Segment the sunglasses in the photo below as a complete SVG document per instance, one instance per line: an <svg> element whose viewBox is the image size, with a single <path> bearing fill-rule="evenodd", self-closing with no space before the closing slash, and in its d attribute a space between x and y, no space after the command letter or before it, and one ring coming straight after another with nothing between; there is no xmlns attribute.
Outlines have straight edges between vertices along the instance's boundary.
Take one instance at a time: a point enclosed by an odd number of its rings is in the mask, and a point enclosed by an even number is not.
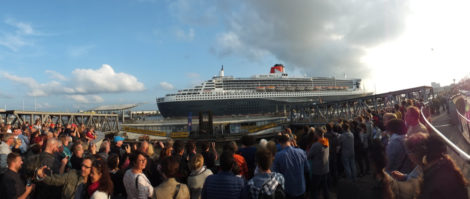
<svg viewBox="0 0 470 199"><path fill-rule="evenodd" d="M83 164L80 166L87 168L88 169L92 168L90 165L90 167Z"/></svg>

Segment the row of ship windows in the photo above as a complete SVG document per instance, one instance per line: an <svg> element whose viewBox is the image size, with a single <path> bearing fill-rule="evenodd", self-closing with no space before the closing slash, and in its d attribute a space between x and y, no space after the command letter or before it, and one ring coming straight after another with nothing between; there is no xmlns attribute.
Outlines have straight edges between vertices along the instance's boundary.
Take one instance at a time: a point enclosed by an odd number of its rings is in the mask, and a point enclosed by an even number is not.
<svg viewBox="0 0 470 199"><path fill-rule="evenodd" d="M177 96L175 100L184 100L199 99L203 100L216 99L232 99L241 98L260 97L277 97L296 96L303 96L308 97L308 95L302 95L308 93L301 93L287 94L289 95L284 94L270 93L266 93L262 95L221 95L217 96L211 95L200 95L196 96L186 95Z"/></svg>

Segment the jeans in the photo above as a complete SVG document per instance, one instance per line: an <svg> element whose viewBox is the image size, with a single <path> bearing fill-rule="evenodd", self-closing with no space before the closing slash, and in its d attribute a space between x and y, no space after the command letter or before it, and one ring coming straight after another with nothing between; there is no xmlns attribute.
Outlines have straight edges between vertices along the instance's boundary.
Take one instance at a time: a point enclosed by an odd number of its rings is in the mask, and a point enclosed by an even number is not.
<svg viewBox="0 0 470 199"><path fill-rule="evenodd" d="M355 159L354 155L350 156L347 157L343 156L342 155L342 160L344 168L347 178L354 180L356 179L356 172Z"/></svg>

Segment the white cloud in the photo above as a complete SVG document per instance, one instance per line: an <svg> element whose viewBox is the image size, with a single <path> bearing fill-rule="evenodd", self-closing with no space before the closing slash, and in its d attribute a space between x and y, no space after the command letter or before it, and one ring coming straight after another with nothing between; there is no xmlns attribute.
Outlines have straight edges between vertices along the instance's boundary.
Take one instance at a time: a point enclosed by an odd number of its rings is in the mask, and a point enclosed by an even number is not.
<svg viewBox="0 0 470 199"><path fill-rule="evenodd" d="M87 104L92 103L100 103L104 101L105 100L101 97L97 95L66 95L66 98L74 100L76 102L81 103L85 103Z"/></svg>
<svg viewBox="0 0 470 199"><path fill-rule="evenodd" d="M171 83L165 82L161 82L160 85L160 87L164 89L165 90L173 90L174 88L174 87Z"/></svg>
<svg viewBox="0 0 470 199"><path fill-rule="evenodd" d="M22 36L9 34L2 34L4 35L0 35L0 46L3 46L10 49L11 50L16 52L17 51L22 47L27 46L32 44L30 43L23 38Z"/></svg>
<svg viewBox="0 0 470 199"><path fill-rule="evenodd" d="M116 73L113 68L109 65L103 63L102 67L96 70L90 69L75 69L72 73L72 77L70 82L73 86L77 94L78 93L87 94L108 93L127 92L142 91L145 89L144 84L138 81L136 77L125 73Z"/></svg>
<svg viewBox="0 0 470 199"><path fill-rule="evenodd" d="M357 1L344 0L332 1L315 0L311 1L261 0L254 1L242 0L237 2L224 1L225 3L216 4L221 11L216 15L226 20L227 29L219 34L212 49L217 55L222 56L232 55L243 56L249 59L272 58L277 59L288 67L294 67L308 73L323 76L339 75L345 73L352 77L366 77L370 70L361 61L361 57L366 56L366 49L374 47L388 41L395 39L402 34L405 27L405 20L409 13L408 0L386 1L361 0ZM199 4L185 1L183 8L190 8Z"/></svg>
<svg viewBox="0 0 470 199"><path fill-rule="evenodd" d="M23 22L16 21L15 19L11 18L7 18L4 22L9 25L16 27L18 30L17 29L17 34L30 35L36 33L31 25L31 24Z"/></svg>
<svg viewBox="0 0 470 199"><path fill-rule="evenodd" d="M188 41L192 41L194 39L195 35L194 29L192 28L190 28L186 33L184 30L180 29L176 30L175 33L176 37L180 39L181 40Z"/></svg>
<svg viewBox="0 0 470 199"><path fill-rule="evenodd" d="M233 32L227 32L217 36L217 41L216 39L217 47L212 49L215 52L220 56L224 56L232 54L237 54L242 55L250 59L251 60L258 60L265 56L265 55L269 54L268 51L259 48L255 48L244 43L239 39L238 35Z"/></svg>
<svg viewBox="0 0 470 199"><path fill-rule="evenodd" d="M17 51L22 47L30 45L32 45L32 42L27 40L26 36L30 36L35 34L36 33L31 24L23 22L16 21L16 20L11 18L7 18L4 22L6 24L15 28L15 32L4 32L0 34L0 46L3 46L10 49L11 50L16 52Z"/></svg>
<svg viewBox="0 0 470 199"><path fill-rule="evenodd" d="M95 70L93 69L74 69L70 78L68 78L54 71L45 71L50 75L54 76L62 82L56 81L52 81L45 83L39 83L34 79L30 77L21 77L6 73L1 73L0 75L13 82L26 86L30 90L26 95L33 96L66 95L84 95L107 93L132 92L145 90L144 84L138 81L136 77L125 73L116 73L111 66L105 64L100 68ZM75 96L74 98L79 99L79 97Z"/></svg>
<svg viewBox="0 0 470 199"><path fill-rule="evenodd" d="M56 79L61 81L65 81L66 79L66 77L59 73L55 71L50 70L46 70L45 73L49 75L50 75L51 78Z"/></svg>

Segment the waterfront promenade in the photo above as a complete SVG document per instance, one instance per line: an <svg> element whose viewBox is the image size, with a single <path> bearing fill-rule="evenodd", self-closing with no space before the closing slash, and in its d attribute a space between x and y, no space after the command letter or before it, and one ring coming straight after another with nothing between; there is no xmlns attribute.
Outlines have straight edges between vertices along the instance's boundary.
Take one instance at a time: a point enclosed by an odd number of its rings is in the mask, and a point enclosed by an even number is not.
<svg viewBox="0 0 470 199"><path fill-rule="evenodd" d="M54 175L43 177L43 173L37 173L40 165L36 165L35 157L50 161L47 166L56 176L70 176L70 172L81 171L82 175L87 175L87 168L97 167L99 160L107 161L111 169L121 173L138 170L149 182L138 182L139 186L148 187L147 198L157 193L149 190L153 189L157 190L170 179L164 176L173 175L179 183L185 184L192 194L196 189L190 180L191 176L202 171L201 168L211 170L215 178L222 175L221 170L244 183L235 185L242 189L231 188L202 183L199 188L212 191L199 193L205 198L215 198L203 194L215 194L215 190L229 192L242 198L252 198L249 191L250 182L258 178L261 172L271 171L281 174L284 180L277 181L285 186L285 194L299 198L314 198L322 193L323 198L399 198L407 194L417 198L421 194L429 194L429 189L406 193L397 185L407 181L382 169L404 172L400 167L393 168L393 164L405 160L394 160L400 154L391 154L393 143L397 141L397 136L402 136L402 144L407 147L400 149L407 153L399 157L411 158L408 154L442 157L415 165L423 168L424 175L429 177L421 183L430 183L429 175L435 176L428 171L437 162L446 160L443 151L434 154L435 147L440 150L439 143L448 148L447 153L456 165L455 169L461 172L463 179L469 180L469 162L465 155L470 150L470 145L455 123L451 123L450 115L445 111L428 115L431 104L415 98L404 98L392 103L374 107L363 103L362 110L355 110L353 114L346 114L350 119L332 119L328 122L331 126L314 124L302 127L294 125L295 120L290 120L292 128L279 129L263 140L249 133L241 135L235 140L226 140L215 143L205 140L195 142L190 139L181 139L161 141L153 141L146 139L129 142L119 135L106 139L97 146L95 140L101 139L93 129L84 125L79 127L73 123L60 126L54 123L42 123L40 119L33 124L25 123L16 126L1 123L0 172L13 171L19 167L25 170L15 170L27 178L18 181L19 185L31 189L26 183L30 179L37 187L30 193L33 198L58 198L52 194L43 191L52 187L48 183ZM118 188L106 194L114 196L133 194L135 190L127 185L125 177L121 175L107 181ZM453 187L468 187L455 179L449 181L443 180L433 181L434 185L440 185L436 195L445 193ZM427 117L438 131L434 131L429 127L412 133L414 123L428 125L421 117ZM409 139L415 138L418 132L423 132L431 137L421 137L422 141L409 146ZM444 136L450 141L431 142L427 140L440 134ZM452 191L451 198L469 198L466 190L464 196L457 191ZM412 149L413 145L423 146L426 150L419 153ZM22 157L25 164L15 164L12 158ZM164 167L173 164L172 168L177 170L179 174L171 173ZM455 153L455 148L448 147L454 144L463 151L464 155ZM350 151L356 156L348 163L345 159ZM0 183L0 192L8 191L8 187ZM196 155L200 153L203 163L197 164ZM294 164L283 166L283 162L297 162ZM298 175L297 171L303 171L292 182L293 176ZM75 195L64 190L58 193ZM37 180L38 175L49 180ZM91 186L89 182L83 182L83 186ZM387 120L390 115L398 119ZM257 152L264 150L269 153L262 154ZM464 128L464 134L468 134L468 128ZM71 186L64 181L63 187ZM92 162L89 166L87 161L89 157ZM190 198L182 194L180 198ZM450 109L451 115L456 110ZM318 164L326 159L326 163ZM450 168L449 173L455 172ZM408 131L404 131L405 124ZM350 135L352 139L345 139ZM293 153L288 156L282 154ZM415 185L406 185L410 188Z"/></svg>

